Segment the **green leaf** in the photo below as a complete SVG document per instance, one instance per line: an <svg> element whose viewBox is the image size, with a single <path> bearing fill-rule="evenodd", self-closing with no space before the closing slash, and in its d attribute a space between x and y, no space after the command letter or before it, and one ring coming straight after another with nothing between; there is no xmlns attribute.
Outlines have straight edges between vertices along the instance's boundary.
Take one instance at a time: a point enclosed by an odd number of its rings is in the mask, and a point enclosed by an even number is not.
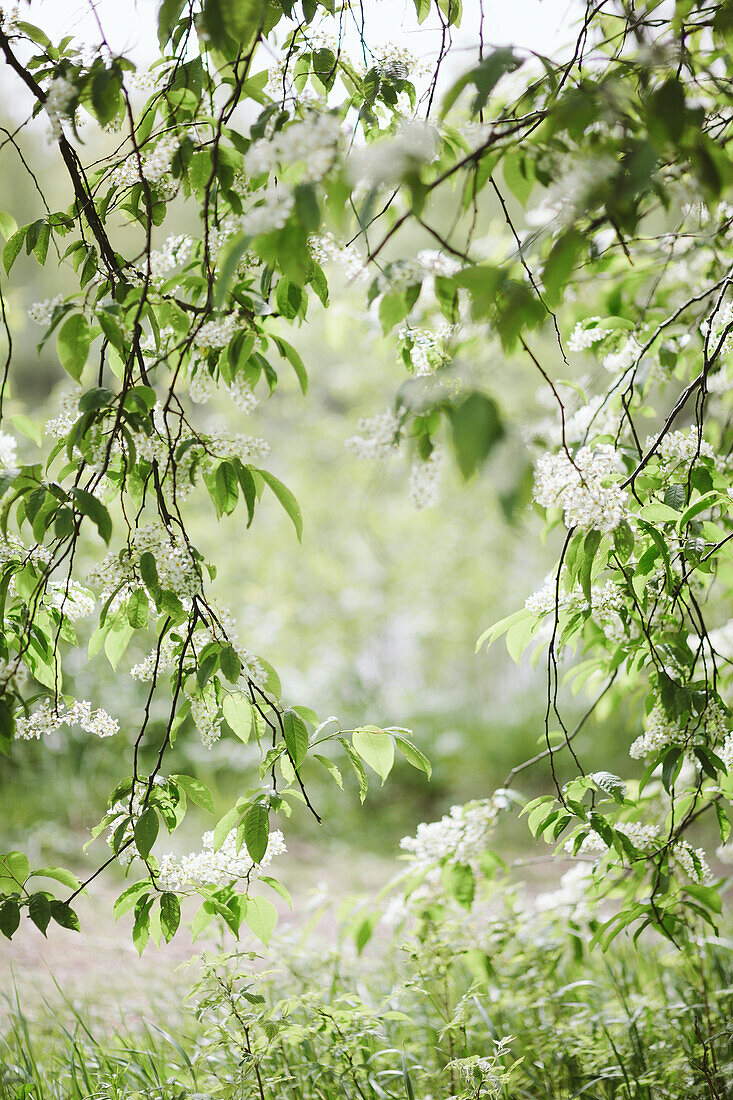
<svg viewBox="0 0 733 1100"><path fill-rule="evenodd" d="M269 814L266 806L263 802L259 801L252 804L244 820L244 837L247 850L255 865L261 863L266 853L269 839Z"/></svg>
<svg viewBox="0 0 733 1100"><path fill-rule="evenodd" d="M14 263L22 248L28 227L24 226L19 229L7 240L2 252L2 260L6 273L9 274Z"/></svg>
<svg viewBox="0 0 733 1100"><path fill-rule="evenodd" d="M17 231L17 224L12 216L5 212L0 211L0 232L6 241Z"/></svg>
<svg viewBox="0 0 733 1100"><path fill-rule="evenodd" d="M160 920L162 932L166 942L170 942L178 929L180 922L180 905L178 897L173 892L164 892L161 898L160 907Z"/></svg>
<svg viewBox="0 0 733 1100"><path fill-rule="evenodd" d="M380 776L383 784L392 769L395 749L393 739L391 735L374 727L364 727L353 731L352 737L352 745L361 758Z"/></svg>
<svg viewBox="0 0 733 1100"><path fill-rule="evenodd" d="M37 870L34 870L31 877L41 877L53 879L74 890L78 889L81 884L78 878L70 871L64 868L52 867L48 867Z"/></svg>
<svg viewBox="0 0 733 1100"><path fill-rule="evenodd" d="M146 858L150 853L159 831L159 821L157 813L153 807L147 806L136 822L134 828L134 837L136 848L142 857Z"/></svg>
<svg viewBox="0 0 733 1100"><path fill-rule="evenodd" d="M215 810L213 798L209 789L202 781L184 774L175 774L170 777L186 794L194 803L209 812L213 814Z"/></svg>
<svg viewBox="0 0 733 1100"><path fill-rule="evenodd" d="M74 910L66 903L53 899L50 903L51 915L54 921L64 928L75 931L80 932L80 925L78 917Z"/></svg>
<svg viewBox="0 0 733 1100"><path fill-rule="evenodd" d="M88 355L91 341L91 336L88 324L83 315L76 313L67 318L61 327L57 339L57 348L59 360L64 368L76 382L80 381Z"/></svg>
<svg viewBox="0 0 733 1100"><path fill-rule="evenodd" d="M112 521L108 511L104 504L91 493L75 487L69 491L76 502L78 510L83 514L87 516L95 523L100 535L108 545L112 535Z"/></svg>
<svg viewBox="0 0 733 1100"><path fill-rule="evenodd" d="M225 696L222 709L225 719L235 735L241 739L244 743L248 743L252 730L252 709L250 703L242 694L230 694Z"/></svg>
<svg viewBox="0 0 733 1100"><path fill-rule="evenodd" d="M395 734L393 736L397 748L406 761L415 768L425 773L429 779L432 773L432 767L427 757L409 740L399 735Z"/></svg>
<svg viewBox="0 0 733 1100"><path fill-rule="evenodd" d="M122 915L130 910L135 905L138 898L144 891L149 890L150 882L146 879L135 883L128 887L119 895L114 904L113 909L113 914L115 921Z"/></svg>
<svg viewBox="0 0 733 1100"><path fill-rule="evenodd" d="M272 490L291 519L295 528L298 540L302 541L303 524L301 512L296 499L291 491L269 471L258 469L258 473Z"/></svg>
<svg viewBox="0 0 733 1100"><path fill-rule="evenodd" d="M19 892L30 874L30 864L28 858L22 853L18 851L11 851L5 854L0 855L0 892L5 893Z"/></svg>
<svg viewBox="0 0 733 1100"><path fill-rule="evenodd" d="M11 939L18 927L20 922L20 909L18 903L12 900L5 900L0 906L0 930L7 939Z"/></svg>
<svg viewBox="0 0 733 1100"><path fill-rule="evenodd" d="M277 910L271 902L261 897L246 897L245 921L251 932L267 947L277 922Z"/></svg>
<svg viewBox="0 0 733 1100"><path fill-rule="evenodd" d="M148 598L142 590L136 589L132 594L128 600L126 606L126 614L128 622L133 629L142 629L147 625L149 610Z"/></svg>
<svg viewBox="0 0 733 1100"><path fill-rule="evenodd" d="M236 507L238 501L239 485L238 477L234 466L230 461L226 460L219 463L215 471L216 501L221 513L228 515L232 513Z"/></svg>
<svg viewBox="0 0 733 1100"><path fill-rule="evenodd" d="M294 766L297 770L306 756L309 742L308 732L305 723L295 711L288 709L282 713L283 737Z"/></svg>
<svg viewBox="0 0 733 1100"><path fill-rule="evenodd" d="M465 864L448 862L443 868L441 874L441 880L448 895L466 909L470 909L475 896L475 880L471 867Z"/></svg>
<svg viewBox="0 0 733 1100"><path fill-rule="evenodd" d="M467 480L481 467L492 450L504 435L504 429L497 405L493 399L476 391L467 396L458 406L449 406L448 413L451 424L453 446L461 474Z"/></svg>
<svg viewBox="0 0 733 1100"><path fill-rule="evenodd" d="M43 934L45 937L47 928L51 918L51 911L49 899L43 892L37 892L30 897L28 906L30 918Z"/></svg>
<svg viewBox="0 0 733 1100"><path fill-rule="evenodd" d="M231 645L227 645L221 651L219 658L219 665L224 675L229 682L236 683L241 674L242 668L241 660L234 649Z"/></svg>

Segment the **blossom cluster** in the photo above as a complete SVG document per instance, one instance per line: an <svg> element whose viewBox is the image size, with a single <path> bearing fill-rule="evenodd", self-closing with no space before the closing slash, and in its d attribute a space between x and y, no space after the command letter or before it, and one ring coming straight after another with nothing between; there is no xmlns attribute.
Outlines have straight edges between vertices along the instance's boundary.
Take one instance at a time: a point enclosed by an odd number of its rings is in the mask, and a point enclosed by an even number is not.
<svg viewBox="0 0 733 1100"><path fill-rule="evenodd" d="M477 867L486 849L487 838L504 804L499 797L492 798L451 808L448 814L437 821L419 824L414 837L405 837L400 842L400 847L410 854L411 860L420 865L427 866L447 860Z"/></svg>
<svg viewBox="0 0 733 1100"><path fill-rule="evenodd" d="M565 525L569 528L578 527L586 530L595 528L604 533L612 532L624 519L625 492L614 479L621 471L620 457L611 445L602 444L595 447L585 446L580 448L572 458L564 451L546 454L539 459L535 472L534 500L546 509L557 505L563 509Z"/></svg>
<svg viewBox="0 0 733 1100"><path fill-rule="evenodd" d="M169 172L172 159L180 146L180 139L174 135L167 135L160 139L152 150L140 156L139 163L137 154L131 154L111 172L110 180L113 185L120 187L129 187L142 182L144 180L155 185L165 184Z"/></svg>
<svg viewBox="0 0 733 1100"><path fill-rule="evenodd" d="M45 327L51 323L55 309L64 303L64 295L58 295L53 298L33 303L28 310L28 317L32 322Z"/></svg>
<svg viewBox="0 0 733 1100"><path fill-rule="evenodd" d="M232 403L244 413L249 413L256 407L259 402L249 382L241 376L236 376L229 384L220 380L218 385L207 371L201 368L191 379L189 386L189 395L192 401L198 404L206 404L217 390L221 390Z"/></svg>
<svg viewBox="0 0 733 1100"><path fill-rule="evenodd" d="M196 330L193 337L193 342L196 347L205 350L211 350L226 347L236 332L239 324L239 319L235 313L230 313L223 317L207 321Z"/></svg>
<svg viewBox="0 0 733 1100"><path fill-rule="evenodd" d="M384 459L394 453L398 447L397 437L399 430L399 421L393 410L388 410L371 418L363 418L358 421L357 428L363 434L351 438L345 443L346 448L361 458L370 459Z"/></svg>
<svg viewBox="0 0 733 1100"><path fill-rule="evenodd" d="M277 185L271 181L265 188L256 192L253 203L241 218L241 229L247 235L253 237L270 233L283 228L287 222L294 208L294 197L290 189L282 185Z"/></svg>
<svg viewBox="0 0 733 1100"><path fill-rule="evenodd" d="M68 119L71 105L77 93L75 85L63 76L57 76L51 80L46 91L44 106L51 125L52 136L58 140L62 133L62 123Z"/></svg>
<svg viewBox="0 0 733 1100"><path fill-rule="evenodd" d="M332 169L340 154L343 143L343 131L336 115L324 112L312 111L303 121L296 121L288 126L253 143L244 157L245 171L252 177L264 176L283 168L297 165L301 166L301 181L313 183L319 182Z"/></svg>
<svg viewBox="0 0 733 1100"><path fill-rule="evenodd" d="M171 853L161 856L157 884L160 889L175 892L182 892L189 888L204 887L223 887L250 878L256 871L268 867L273 858L285 852L286 848L282 832L276 829L270 833L266 852L261 861L256 865L243 847L238 851L236 830L232 830L226 837L218 851L214 851L214 835L211 830L202 836L203 849L199 852L187 854L177 861Z"/></svg>
<svg viewBox="0 0 733 1100"><path fill-rule="evenodd" d="M577 323L568 341L568 349L573 352L581 352L604 340L607 336L611 335L612 330L602 326L602 319L595 315Z"/></svg>
<svg viewBox="0 0 733 1100"><path fill-rule="evenodd" d="M84 731L103 738L115 735L119 730L119 723L101 708L93 710L90 701L74 701L70 708L65 703L45 701L37 710L27 717L23 715L16 718L16 737L24 740L39 739L54 732L63 725L70 726L78 725Z"/></svg>
<svg viewBox="0 0 733 1100"><path fill-rule="evenodd" d="M0 429L0 469L4 471L13 470L17 468L18 461L17 450L17 441L10 435Z"/></svg>
<svg viewBox="0 0 733 1100"><path fill-rule="evenodd" d="M686 727L680 727L668 717L660 703L655 704L647 718L646 731L632 743L629 751L631 758L640 759L672 746L684 746L692 748L694 744L702 742L717 745L727 737L729 723L724 709L716 700L710 700L698 720L693 719Z"/></svg>
<svg viewBox="0 0 733 1100"><path fill-rule="evenodd" d="M431 375L446 362L447 355L445 345L452 335L455 327L444 322L435 329L431 330L420 328L402 328L398 335L404 350L410 361L416 376L421 377Z"/></svg>
<svg viewBox="0 0 733 1100"><path fill-rule="evenodd" d="M344 244L337 241L333 234L328 232L318 236L310 237L309 244L311 253L318 264L322 265L327 262L332 262L342 269L350 282L366 278L368 274L363 255L352 245Z"/></svg>
<svg viewBox="0 0 733 1100"><path fill-rule="evenodd" d="M109 552L89 574L87 579L89 584L102 590L102 598L107 599L122 585L143 587L139 572L139 562L143 553L150 552L154 557L161 586L173 592L180 598L189 599L200 590L201 580L195 560L190 549L160 522L152 522L141 526L135 530L129 544L119 553Z"/></svg>
<svg viewBox="0 0 733 1100"><path fill-rule="evenodd" d="M432 122L416 120L402 120L395 135L373 142L350 157L354 178L364 180L373 186L398 184L408 175L417 171L422 165L434 161L438 155L440 144L440 134Z"/></svg>
<svg viewBox="0 0 733 1100"><path fill-rule="evenodd" d="M442 469L442 462L440 453L434 450L426 460L415 459L411 469L409 491L413 507L418 510L433 506L437 503Z"/></svg>

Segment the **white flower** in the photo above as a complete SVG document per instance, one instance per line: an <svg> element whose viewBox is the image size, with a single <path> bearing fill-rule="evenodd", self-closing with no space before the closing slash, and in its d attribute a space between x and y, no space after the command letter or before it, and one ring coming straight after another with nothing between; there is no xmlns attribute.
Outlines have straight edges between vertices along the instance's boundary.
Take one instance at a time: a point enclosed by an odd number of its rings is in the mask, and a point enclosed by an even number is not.
<svg viewBox="0 0 733 1100"><path fill-rule="evenodd" d="M684 464L689 466L697 457L710 458L715 458L715 453L711 444L702 438L701 432L696 426L685 431L679 430L669 433L662 438L656 451L656 455L660 463L672 465ZM648 449L656 442L656 437L650 435L646 440L646 448Z"/></svg>
<svg viewBox="0 0 733 1100"><path fill-rule="evenodd" d="M274 857L286 851L283 834L279 829L270 833L266 852L259 864L255 864L244 848L237 852L236 829L233 829L226 837L218 851L214 851L212 830L202 836L203 850L183 857L177 861L172 854L164 854L160 860L160 868L157 883L160 889L176 892L180 892L192 887L222 887L250 878L255 869L260 870L268 867Z"/></svg>
<svg viewBox="0 0 733 1100"><path fill-rule="evenodd" d="M257 191L253 197L257 202L242 215L241 222L241 228L244 233L252 237L273 232L284 227L290 216L294 207L294 196L288 188L282 185L275 185L271 181L264 190Z"/></svg>
<svg viewBox="0 0 733 1100"><path fill-rule="evenodd" d="M635 759L642 759L669 746L684 746L691 748L702 739L715 745L728 734L728 721L724 710L716 701L710 700L699 718L692 718L686 727L681 727L668 718L661 704L655 704L647 719L647 729L632 744L629 751L630 756Z"/></svg>
<svg viewBox="0 0 733 1100"><path fill-rule="evenodd" d="M614 374L620 373L626 370L636 363L642 351L642 346L638 341L634 335L631 335L617 351L610 352L603 358L603 365L605 369Z"/></svg>
<svg viewBox="0 0 733 1100"><path fill-rule="evenodd" d="M229 343L236 331L239 324L239 319L236 313L231 313L220 319L213 319L203 324L196 332L193 338L193 342L195 346L206 350L224 347Z"/></svg>
<svg viewBox="0 0 733 1100"><path fill-rule="evenodd" d="M0 430L0 468L4 469L13 469L17 468L18 461L17 450L17 441L7 433Z"/></svg>
<svg viewBox="0 0 733 1100"><path fill-rule="evenodd" d="M31 321L42 326L47 326L52 322L54 310L64 302L64 295L59 295L51 299L35 302L28 310L28 316Z"/></svg>
<svg viewBox="0 0 733 1100"><path fill-rule="evenodd" d="M566 527L595 528L606 534L612 532L624 519L626 493L617 482L612 480L621 470L620 458L612 446L605 444L595 447L581 447L572 459L563 451L556 454L546 454L539 459L535 472L534 500L546 509L557 505L563 508Z"/></svg>
<svg viewBox="0 0 733 1100"><path fill-rule="evenodd" d="M71 726L77 725L87 732L103 738L115 735L119 730L119 723L104 710L100 708L94 711L88 701L75 701L70 708L62 703L52 706L51 702L47 701L28 717L21 716L16 719L16 737L22 739L38 739L55 731L63 725Z"/></svg>
<svg viewBox="0 0 733 1100"><path fill-rule="evenodd" d="M157 185L172 185L172 181L167 180L172 158L180 146L180 140L175 134L162 137L150 151L141 155L139 165L137 155L131 154L110 173L110 180L113 185L121 187L132 186L144 180Z"/></svg>
<svg viewBox="0 0 733 1100"><path fill-rule="evenodd" d="M411 860L419 865L426 866L446 860L467 864L475 868L486 850L487 837L504 805L503 801L496 797L471 803L464 806L454 806L440 820L419 825L414 837L405 837L400 842L400 847L410 854Z"/></svg>
<svg viewBox="0 0 733 1100"><path fill-rule="evenodd" d="M604 339L611 334L612 330L602 327L600 317L594 316L578 322L575 327L568 341L568 350L575 352L580 352L586 350Z"/></svg>
<svg viewBox="0 0 733 1100"><path fill-rule="evenodd" d="M182 599L189 599L200 591L201 581L195 561L189 548L160 522L145 524L135 530L130 544L117 554L113 552L108 553L89 574L87 580L89 584L102 590L102 598L106 599L123 583L142 589L142 582L139 572L139 564L142 554L148 551L154 556L161 587L171 591Z"/></svg>
<svg viewBox="0 0 733 1100"><path fill-rule="evenodd" d="M697 884L706 885L713 881L713 876L703 848L693 849L689 843L683 840L673 846L672 852L679 865L692 881Z"/></svg>
<svg viewBox="0 0 733 1100"><path fill-rule="evenodd" d="M300 165L300 179L304 182L319 182L332 168L340 154L343 142L343 131L336 115L313 110L303 121L296 121L279 131L264 137L251 145L244 158L245 171L251 176L268 175L279 168Z"/></svg>
<svg viewBox="0 0 733 1100"><path fill-rule="evenodd" d="M356 177L365 179L372 185L397 184L408 174L437 158L440 142L438 130L431 122L414 120L403 120L395 136L370 143L351 158Z"/></svg>
<svg viewBox="0 0 733 1100"><path fill-rule="evenodd" d="M600 156L581 163L575 162L568 171L559 173L556 179L539 205L527 213L526 222L531 227L544 227L551 223L561 227L572 224L578 214L582 214L597 204L596 196L610 178L616 173L618 166L611 156Z"/></svg>
<svg viewBox="0 0 733 1100"><path fill-rule="evenodd" d="M327 232L319 236L311 237L309 243L313 257L320 266L330 261L341 267L350 282L367 278L368 274L363 255L352 245L339 243L332 234Z"/></svg>
<svg viewBox="0 0 733 1100"><path fill-rule="evenodd" d="M397 449L397 435L399 428L399 422L393 410L388 410L383 413L371 418L364 418L360 419L357 426L362 435L353 437L347 440L345 444L346 448L361 458L372 459L385 459Z"/></svg>
<svg viewBox="0 0 733 1100"><path fill-rule="evenodd" d="M80 416L78 405L81 392L81 386L62 392L59 398L56 416L47 421L45 427L45 433L57 438L65 438Z"/></svg>
<svg viewBox="0 0 733 1100"><path fill-rule="evenodd" d="M57 139L61 136L62 124L69 116L69 109L76 94L75 85L62 76L58 76L51 80L46 93L44 107L49 118L53 135Z"/></svg>
<svg viewBox="0 0 733 1100"><path fill-rule="evenodd" d="M441 477L441 457L438 451L433 451L427 460L416 459L412 465L410 477L410 497L414 508L418 510L435 505L438 499L439 486Z"/></svg>

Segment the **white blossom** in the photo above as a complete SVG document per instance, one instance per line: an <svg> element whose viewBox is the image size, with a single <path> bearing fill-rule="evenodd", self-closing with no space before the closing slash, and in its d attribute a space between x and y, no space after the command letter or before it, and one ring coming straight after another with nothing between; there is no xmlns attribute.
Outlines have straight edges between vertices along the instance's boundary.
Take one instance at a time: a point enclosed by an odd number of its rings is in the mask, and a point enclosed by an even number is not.
<svg viewBox="0 0 733 1100"><path fill-rule="evenodd" d="M336 240L332 233L327 232L318 236L310 237L309 244L313 257L320 266L330 261L342 269L351 283L369 277L364 258L360 252L352 245L344 244Z"/></svg>
<svg viewBox="0 0 733 1100"><path fill-rule="evenodd" d="M245 171L251 176L268 175L279 168L300 165L299 178L304 182L318 182L332 169L340 154L343 143L343 132L337 116L328 112L313 111L303 120L294 122L288 126L253 143L245 155L244 161Z"/></svg>
<svg viewBox="0 0 733 1100"><path fill-rule="evenodd" d="M65 438L81 415L78 406L80 396L82 392L81 387L74 387L73 389L63 391L59 397L56 416L48 420L45 425L45 433L56 438Z"/></svg>
<svg viewBox="0 0 733 1100"><path fill-rule="evenodd" d="M363 418L358 421L357 428L363 434L348 439L345 444L346 448L361 458L370 459L383 459L394 453L398 446L397 435L399 428L398 418L392 410L387 411L370 418Z"/></svg>
<svg viewBox="0 0 733 1100"><path fill-rule="evenodd" d="M617 374L625 371L637 362L642 350L642 346L634 335L630 335L618 350L608 353L603 359L603 367L611 373Z"/></svg>
<svg viewBox="0 0 733 1100"><path fill-rule="evenodd" d="M72 726L77 725L86 732L104 738L115 735L119 730L119 723L101 708L94 710L88 700L73 701L71 708L62 703L53 704L47 701L28 717L22 715L16 718L16 737L22 739L37 739L52 733L63 725Z"/></svg>
<svg viewBox="0 0 733 1100"><path fill-rule="evenodd" d="M206 350L224 347L229 343L236 331L240 322L236 313L230 313L222 318L214 319L204 323L195 333L193 337L193 342L195 346Z"/></svg>
<svg viewBox="0 0 733 1100"><path fill-rule="evenodd" d="M372 142L352 156L351 163L355 170L355 176L366 180L372 185L397 184L408 174L417 170L423 165L437 159L440 141L438 130L430 121L403 120L395 136Z"/></svg>
<svg viewBox="0 0 733 1100"><path fill-rule="evenodd" d="M426 460L416 459L412 465L410 477L410 496L414 509L419 510L433 506L437 503L442 469L442 463L440 453L434 450Z"/></svg>
<svg viewBox="0 0 733 1100"><path fill-rule="evenodd" d="M728 730L728 720L724 709L714 700L710 700L699 717L691 719L687 726L681 727L668 717L660 703L655 704L647 718L645 732L632 743L629 753L632 758L641 759L671 746L692 747L704 737L706 742L716 744L726 737Z"/></svg>
<svg viewBox="0 0 733 1100"><path fill-rule="evenodd" d="M37 324L45 327L51 323L55 309L64 303L64 295L58 295L54 298L36 302L28 309L28 316L31 321Z"/></svg>
<svg viewBox="0 0 733 1100"><path fill-rule="evenodd" d="M699 457L715 459L715 453L711 444L702 438L701 432L696 426L686 430L679 430L667 433L661 440L655 453L660 463L675 466L679 464L689 465ZM646 448L649 449L656 441L656 437L650 435L646 440Z"/></svg>
<svg viewBox="0 0 733 1100"><path fill-rule="evenodd" d="M693 849L689 843L683 840L673 846L672 852L677 862L683 870L694 883L706 885L713 881L713 876L707 860L706 852L701 848Z"/></svg>
<svg viewBox="0 0 733 1100"><path fill-rule="evenodd" d="M287 222L294 208L294 195L287 187L270 182L265 189L256 192L254 196L256 203L249 208L241 217L241 228L244 233L252 237L273 232L283 228Z"/></svg>
<svg viewBox="0 0 733 1100"><path fill-rule="evenodd" d="M575 327L568 341L568 349L573 352L581 352L604 340L613 330L602 327L602 318L595 316L576 323Z"/></svg>
<svg viewBox="0 0 733 1100"><path fill-rule="evenodd" d="M164 185L168 183L171 187L172 181L165 180L170 170L171 160L180 146L180 139L174 135L167 135L160 139L150 151L141 154L139 165L137 154L131 154L110 173L110 180L113 185L121 187L133 186L143 180L156 185Z"/></svg>
<svg viewBox="0 0 733 1100"><path fill-rule="evenodd" d="M563 508L566 527L595 528L605 533L613 531L624 519L626 493L615 480L621 470L620 458L612 446L603 444L595 447L586 446L579 449L572 460L564 450L556 454L548 453L539 459L535 472L534 500L546 509L557 505Z"/></svg>
<svg viewBox="0 0 733 1100"><path fill-rule="evenodd" d="M275 830L270 833L266 852L261 861L256 865L249 856L245 848L237 852L236 828L227 835L218 851L214 851L214 835L212 830L202 836L203 851L188 854L177 861L171 853L161 856L157 884L160 889L177 892L196 887L223 887L249 878L254 873L268 867L274 857L287 851L281 830Z"/></svg>
<svg viewBox="0 0 733 1100"><path fill-rule="evenodd" d="M56 76L48 85L44 107L50 121L53 136L57 139L62 135L62 123L69 118L69 109L76 94L76 86L63 76Z"/></svg>
<svg viewBox="0 0 733 1100"><path fill-rule="evenodd" d="M409 853L412 861L422 866L438 863L446 859L476 867L486 849L487 838L504 804L499 796L471 803L464 806L454 806L440 820L419 825L414 837L405 837L400 842L400 848Z"/></svg>
<svg viewBox="0 0 733 1100"><path fill-rule="evenodd" d="M0 469L6 470L11 469L16 469L18 464L17 447L17 441L10 435L0 429Z"/></svg>

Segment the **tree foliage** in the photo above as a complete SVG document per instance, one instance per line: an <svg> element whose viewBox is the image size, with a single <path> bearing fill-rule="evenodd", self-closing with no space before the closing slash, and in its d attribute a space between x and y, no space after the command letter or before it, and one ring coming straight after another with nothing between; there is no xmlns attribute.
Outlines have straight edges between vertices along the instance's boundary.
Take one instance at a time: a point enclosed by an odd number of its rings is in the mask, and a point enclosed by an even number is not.
<svg viewBox="0 0 733 1100"><path fill-rule="evenodd" d="M553 401L552 420L532 427L535 501L562 535L558 564L546 587L483 639L505 638L516 659L534 641L546 648L545 746L532 763L549 764L554 793L525 806L531 830L576 855L595 858L591 893L617 902L596 937L606 944L623 927L651 925L677 943L699 919L714 925L720 903L703 853L686 838L701 817L714 817L726 843L733 756L726 697L733 646L715 608L730 595L731 493L728 359L733 316L729 259L733 176L727 151L731 13L725 4L588 4L570 55L555 59L482 43L475 61L454 81L444 79L452 31L462 16L459 0L416 1L414 19L438 18L443 44L430 76L415 78L408 58L376 52L358 12L320 0L163 0L158 13L159 58L145 75L103 40L92 54L69 36L54 44L38 26L4 15L0 52L32 115L45 119L73 201L55 212L40 195L36 220L17 228L11 212L2 215L6 360L0 412L15 373L6 302L21 253L74 273L77 290L33 309L74 388L45 432L57 441L40 462L18 463L14 438L2 436L2 734L4 747L72 723L99 737L118 734L112 714L64 692L64 654L77 645L76 619L95 613L89 656L118 668L134 635L150 638L150 656L131 671L148 692L132 740L131 771L110 794L109 811L96 828L134 880L115 905L134 914L134 941L141 951L151 932L172 938L180 922L179 893L201 896L194 932L218 916L236 933L243 922L266 942L275 916L272 903L249 888L258 880L282 892L262 871L284 843L274 818L309 809L308 775L318 767L342 782L336 759L354 770L363 801L371 771L385 781L397 752L426 773L430 767L405 730L342 727L284 699L275 669L240 644L232 618L207 594L217 567L192 545L186 516L190 495L207 494L216 521L237 511L248 527L268 496L286 511L299 539L304 525L297 500L271 470L264 439L201 430L190 400L218 387L245 414L291 370L305 395L310 369L283 333L328 303L345 276L366 282L366 302L394 342L409 375L351 447L368 458L410 449L415 502L431 502L442 448L451 447L463 477L472 478L509 440L518 456L501 504L514 517L532 494L531 466L517 421L506 413L502 379L524 363ZM191 858L160 857L160 833L178 828L190 802L211 811L211 795L195 777L166 774L168 748L195 727L207 745L224 735L260 746L260 772ZM43 932L50 919L77 928L71 903L84 886L60 869L33 870L20 852L2 861L0 928L11 936L23 909ZM621 778L577 754L575 739L591 712L624 699L636 706L630 774ZM472 904L473 860L445 843L434 855L458 901ZM561 699L564 678L595 693L584 719L570 729ZM92 125L115 136L103 158L87 162L83 134ZM501 367L482 376L461 365L477 347ZM149 713L165 696L169 712L163 735L154 742ZM97 564L85 578L75 576L81 546L97 548ZM174 210L193 228L185 236L160 237ZM34 877L54 878L68 889L64 897L35 887ZM512 801L506 790L496 795L483 819ZM486 246L486 226L494 214L503 225Z"/></svg>

